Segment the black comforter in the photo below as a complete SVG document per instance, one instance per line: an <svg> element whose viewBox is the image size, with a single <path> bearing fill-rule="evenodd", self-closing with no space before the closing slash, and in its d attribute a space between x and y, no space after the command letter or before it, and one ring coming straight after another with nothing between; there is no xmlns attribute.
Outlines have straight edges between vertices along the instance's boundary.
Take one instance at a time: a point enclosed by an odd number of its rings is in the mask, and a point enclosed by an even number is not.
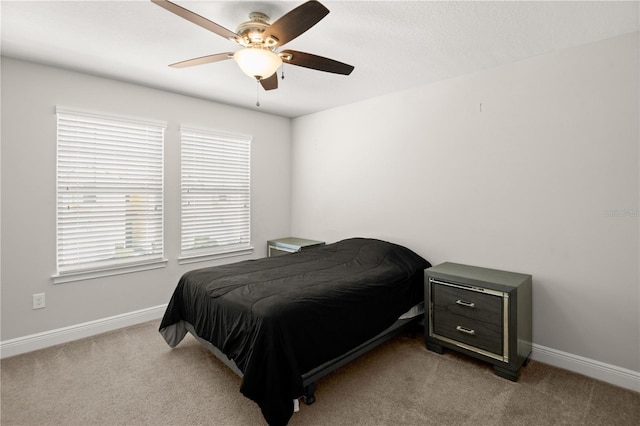
<svg viewBox="0 0 640 426"><path fill-rule="evenodd" d="M199 337L209 341L234 361L243 374L242 393L259 404L266 420L271 425L286 424L293 413L293 399L303 395L302 374L370 339L395 322L399 316L423 299L423 270L431 265L426 260L405 247L374 239L355 238L289 255L247 261L191 271L182 276L172 297L160 326L160 331L181 321L190 322Z"/></svg>

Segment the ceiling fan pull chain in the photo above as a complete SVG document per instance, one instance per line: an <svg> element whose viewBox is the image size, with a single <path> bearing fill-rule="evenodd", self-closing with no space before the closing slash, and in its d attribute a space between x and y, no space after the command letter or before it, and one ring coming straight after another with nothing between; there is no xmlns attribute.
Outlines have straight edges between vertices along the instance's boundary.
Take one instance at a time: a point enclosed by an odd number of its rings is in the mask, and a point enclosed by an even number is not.
<svg viewBox="0 0 640 426"><path fill-rule="evenodd" d="M259 79L256 79L256 99L257 97L256 106L259 107L260 107L259 96L259 89L260 83Z"/></svg>
<svg viewBox="0 0 640 426"><path fill-rule="evenodd" d="M285 79L284 68L284 61L281 67L281 79L283 80Z"/></svg>

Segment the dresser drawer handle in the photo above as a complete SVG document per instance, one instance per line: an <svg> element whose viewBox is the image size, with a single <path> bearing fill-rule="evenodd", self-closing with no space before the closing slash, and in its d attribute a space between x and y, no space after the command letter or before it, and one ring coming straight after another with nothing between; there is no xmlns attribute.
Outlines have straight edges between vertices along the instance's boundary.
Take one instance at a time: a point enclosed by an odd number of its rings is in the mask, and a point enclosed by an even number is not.
<svg viewBox="0 0 640 426"><path fill-rule="evenodd" d="M455 303L466 307L473 308L475 307L475 303L471 302L469 302L462 300L456 300L456 302Z"/></svg>
<svg viewBox="0 0 640 426"><path fill-rule="evenodd" d="M467 334L471 335L475 335L475 330L466 328L461 326L457 326L456 329L458 331Z"/></svg>

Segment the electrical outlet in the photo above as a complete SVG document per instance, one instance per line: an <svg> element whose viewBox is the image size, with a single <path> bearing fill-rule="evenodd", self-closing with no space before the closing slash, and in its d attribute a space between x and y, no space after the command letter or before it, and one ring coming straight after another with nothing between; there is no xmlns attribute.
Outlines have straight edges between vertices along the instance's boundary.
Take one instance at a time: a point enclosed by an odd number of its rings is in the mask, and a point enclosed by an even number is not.
<svg viewBox="0 0 640 426"><path fill-rule="evenodd" d="M40 309L45 308L45 293L41 293L37 294L33 294L33 309Z"/></svg>

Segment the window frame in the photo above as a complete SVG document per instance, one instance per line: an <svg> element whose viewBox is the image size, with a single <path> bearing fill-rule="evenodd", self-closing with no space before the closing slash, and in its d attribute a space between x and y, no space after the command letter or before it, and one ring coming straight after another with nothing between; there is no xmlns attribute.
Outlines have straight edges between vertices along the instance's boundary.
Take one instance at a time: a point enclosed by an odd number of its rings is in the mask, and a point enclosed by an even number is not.
<svg viewBox="0 0 640 426"><path fill-rule="evenodd" d="M166 122L157 120L91 111L61 106L56 106L56 225L56 272L52 277L54 284L70 282L141 271L165 267L167 263L165 256L165 242L164 219L165 199L164 188L164 153ZM75 264L61 265L61 226L60 205L64 196L60 191L61 171L62 167L60 163L69 157L61 154L61 148L71 144L70 140L62 141L61 127L66 126L63 122L84 121L90 126L105 126L113 131L125 128L131 128L138 131L146 127L155 135L149 138L149 145L154 146L156 158L159 150L159 157L150 168L159 169L159 177L157 172L153 174L155 187L154 191L142 192L147 196L154 198L157 202L150 204L161 216L143 225L154 227L159 236L150 240L161 246L158 252L154 247L143 255L127 255L120 257L102 258L94 262L79 262ZM123 189L123 196L126 201L128 195L139 194L139 190L133 183L129 189ZM128 207L122 207L122 213L126 216ZM81 191L74 191L73 195L78 196ZM143 168L150 166L140 166L140 171L144 173ZM127 223L125 218L123 222L126 230ZM101 191L96 191L96 197ZM94 151L89 155L96 155ZM143 240L148 240L146 235Z"/></svg>
<svg viewBox="0 0 640 426"><path fill-rule="evenodd" d="M180 264L185 264L250 254L254 251L251 242L251 150L252 136L224 132L217 130L181 125L180 130L180 140L181 144L180 153L180 252L178 259ZM227 145L233 144L244 147L242 151L246 152L246 163L241 165L246 168L246 183L243 187L246 191L246 220L244 224L246 231L246 242L238 244L227 244L216 247L211 246L198 249L194 247L186 249L185 242L185 193L187 189L185 170L192 164L186 164L187 149L194 149L189 144L193 142L192 137L208 143L219 143ZM189 232L193 233L191 227Z"/></svg>

